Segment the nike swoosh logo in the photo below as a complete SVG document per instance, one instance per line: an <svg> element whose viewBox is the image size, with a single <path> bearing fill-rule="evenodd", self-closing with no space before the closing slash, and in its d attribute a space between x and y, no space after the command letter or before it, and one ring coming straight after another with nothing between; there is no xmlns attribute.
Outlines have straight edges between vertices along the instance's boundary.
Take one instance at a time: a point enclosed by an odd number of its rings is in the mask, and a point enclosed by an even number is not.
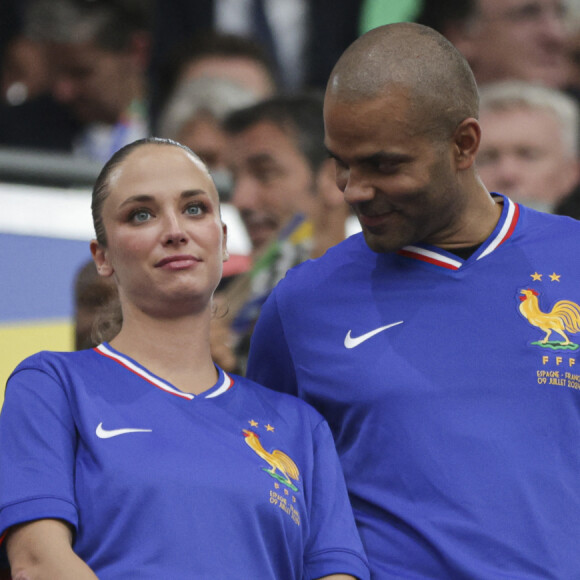
<svg viewBox="0 0 580 580"><path fill-rule="evenodd" d="M344 346L348 349L352 349L366 341L376 335L385 330L393 327L403 323L403 321L397 321L399 322L392 323L388 325L377 328L358 337L351 337L351 330L349 330L345 338L344 342Z"/></svg>
<svg viewBox="0 0 580 580"><path fill-rule="evenodd" d="M108 430L104 429L101 422L96 429L96 434L98 438L106 439L129 433L146 432L152 432L152 429L146 429L124 428L120 429Z"/></svg>

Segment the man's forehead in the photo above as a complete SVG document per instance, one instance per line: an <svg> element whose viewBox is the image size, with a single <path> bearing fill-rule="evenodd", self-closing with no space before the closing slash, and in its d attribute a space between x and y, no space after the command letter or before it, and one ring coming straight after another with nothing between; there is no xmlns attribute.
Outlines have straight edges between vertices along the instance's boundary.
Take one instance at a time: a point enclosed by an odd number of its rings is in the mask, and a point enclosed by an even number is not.
<svg viewBox="0 0 580 580"><path fill-rule="evenodd" d="M279 152L280 143L283 142L294 151L301 153L295 132L292 128L267 119L264 119L252 124L241 131L230 136L230 145L236 145L242 148L242 152L245 157L254 156L258 150L261 155L268 155L275 158ZM251 150L247 148L251 146Z"/></svg>

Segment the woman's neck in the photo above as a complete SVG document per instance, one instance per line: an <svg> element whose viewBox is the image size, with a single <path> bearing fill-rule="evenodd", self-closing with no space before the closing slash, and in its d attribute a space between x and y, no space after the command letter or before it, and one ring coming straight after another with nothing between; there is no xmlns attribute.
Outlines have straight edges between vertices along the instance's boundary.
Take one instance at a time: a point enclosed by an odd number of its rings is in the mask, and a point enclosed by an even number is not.
<svg viewBox="0 0 580 580"><path fill-rule="evenodd" d="M169 319L165 318L152 318L143 313L124 313L123 325L120 332L111 342L111 346L134 359L146 368L184 392L198 394L212 387L217 380L217 371L212 360L208 336L211 313L207 311L199 314Z"/></svg>

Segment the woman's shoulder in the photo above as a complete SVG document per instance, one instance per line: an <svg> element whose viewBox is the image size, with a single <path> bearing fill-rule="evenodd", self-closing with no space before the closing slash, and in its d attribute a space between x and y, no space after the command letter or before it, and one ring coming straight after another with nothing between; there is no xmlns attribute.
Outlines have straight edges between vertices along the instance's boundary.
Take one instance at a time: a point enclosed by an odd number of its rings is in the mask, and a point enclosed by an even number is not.
<svg viewBox="0 0 580 580"><path fill-rule="evenodd" d="M76 368L83 369L89 360L94 357L94 351L92 349L77 351L54 351L44 350L31 355L21 361L14 370L11 375L12 376L26 370L34 370L51 374L54 373L59 373L65 370L70 370Z"/></svg>

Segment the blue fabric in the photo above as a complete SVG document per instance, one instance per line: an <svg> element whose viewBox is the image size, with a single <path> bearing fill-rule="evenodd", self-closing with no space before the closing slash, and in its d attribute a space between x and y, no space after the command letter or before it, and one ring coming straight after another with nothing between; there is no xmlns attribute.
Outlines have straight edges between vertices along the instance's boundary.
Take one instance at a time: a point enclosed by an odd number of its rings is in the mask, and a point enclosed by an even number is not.
<svg viewBox="0 0 580 580"><path fill-rule="evenodd" d="M196 397L182 392L107 345L100 345L99 349L67 353L39 353L22 362L9 380L0 423L0 531L20 522L46 517L61 518L76 528L74 550L102 580L127 579L138 573L140 580L167 578L312 578L337 572L350 573L366 580L369 576L330 430L318 413L294 397L282 396L241 377L230 377L220 370L215 387ZM285 476L265 459L282 452L294 462L299 472ZM250 432L258 436L263 455L247 443Z"/></svg>
<svg viewBox="0 0 580 580"><path fill-rule="evenodd" d="M455 580L579 578L580 509L580 357L578 316L580 301L580 272L577 255L580 239L580 222L517 207L506 199L500 223L479 250L466 260L434 247L417 246L402 253L372 253L359 233L329 251L324 257L291 270L266 301L253 336L247 376L274 389L296 394L317 408L328 421L336 441L359 528L374 577ZM568 343L555 332L542 344L550 318L540 314L535 321L521 309L528 288L537 292L538 309L545 314L558 312L557 302L571 300ZM550 320L565 324L563 314Z"/></svg>

